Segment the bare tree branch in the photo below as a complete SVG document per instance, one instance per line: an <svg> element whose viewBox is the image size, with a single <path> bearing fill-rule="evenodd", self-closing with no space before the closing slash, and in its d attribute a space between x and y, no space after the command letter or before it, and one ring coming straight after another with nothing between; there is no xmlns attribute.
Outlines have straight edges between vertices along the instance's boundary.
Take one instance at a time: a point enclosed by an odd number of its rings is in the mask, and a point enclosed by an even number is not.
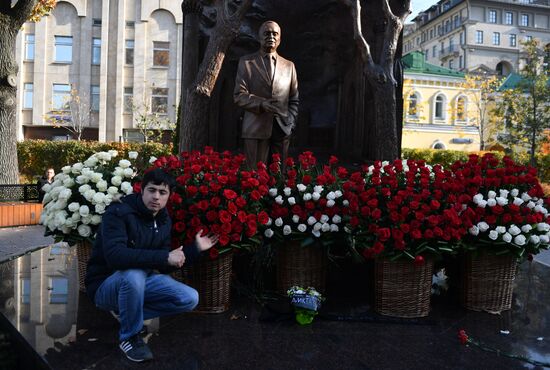
<svg viewBox="0 0 550 370"><path fill-rule="evenodd" d="M37 3L37 0L18 0L11 10L10 14L14 23L14 27L19 28L22 26L29 17L31 15L32 11ZM4 0L4 2L10 3L10 0Z"/></svg>
<svg viewBox="0 0 550 370"><path fill-rule="evenodd" d="M382 3L382 9L385 16L389 19L395 20L396 17L393 13L389 4L389 0L383 0Z"/></svg>
<svg viewBox="0 0 550 370"><path fill-rule="evenodd" d="M244 0L241 5L235 12L233 15L234 18L239 20L239 24L240 24L240 20L244 17L244 15L248 10L250 7L252 3L252 0Z"/></svg>
<svg viewBox="0 0 550 370"><path fill-rule="evenodd" d="M407 17L411 14L411 0L406 0L402 2L404 3L400 9L401 11L396 13L396 17L397 16L402 19L403 23L405 21Z"/></svg>
<svg viewBox="0 0 550 370"><path fill-rule="evenodd" d="M372 67L374 63L371 52L370 51L370 47L363 36L361 22L361 11L360 0L341 0L343 4L349 7L351 10L353 21L354 38L357 44L361 57L363 61L368 67Z"/></svg>
<svg viewBox="0 0 550 370"><path fill-rule="evenodd" d="M396 16L392 11L389 4L389 0L382 0L382 9L387 22L384 34L384 40L383 47L381 51L380 62L381 67L383 68L388 79L396 86L397 82L393 73L395 56L399 37L403 28L404 22L410 11L410 0L406 1L403 5L404 11L400 12L400 17Z"/></svg>

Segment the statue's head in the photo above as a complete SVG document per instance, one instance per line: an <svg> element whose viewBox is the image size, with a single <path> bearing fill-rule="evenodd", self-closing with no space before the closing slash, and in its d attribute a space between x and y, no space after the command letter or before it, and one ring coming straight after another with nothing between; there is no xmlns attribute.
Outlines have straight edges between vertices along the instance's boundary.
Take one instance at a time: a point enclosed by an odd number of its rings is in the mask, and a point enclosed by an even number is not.
<svg viewBox="0 0 550 370"><path fill-rule="evenodd" d="M259 33L259 37L261 48L264 52L269 53L275 52L280 43L281 37L281 31L279 26L276 22L272 21L266 21L260 26Z"/></svg>

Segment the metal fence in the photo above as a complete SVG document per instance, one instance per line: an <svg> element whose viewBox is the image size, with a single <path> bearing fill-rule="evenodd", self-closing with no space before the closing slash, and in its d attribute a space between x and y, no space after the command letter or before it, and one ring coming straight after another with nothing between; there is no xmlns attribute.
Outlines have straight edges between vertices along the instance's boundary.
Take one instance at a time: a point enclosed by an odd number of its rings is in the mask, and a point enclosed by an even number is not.
<svg viewBox="0 0 550 370"><path fill-rule="evenodd" d="M38 202L38 184L25 184L23 185L0 185L0 202L16 201L33 202Z"/></svg>

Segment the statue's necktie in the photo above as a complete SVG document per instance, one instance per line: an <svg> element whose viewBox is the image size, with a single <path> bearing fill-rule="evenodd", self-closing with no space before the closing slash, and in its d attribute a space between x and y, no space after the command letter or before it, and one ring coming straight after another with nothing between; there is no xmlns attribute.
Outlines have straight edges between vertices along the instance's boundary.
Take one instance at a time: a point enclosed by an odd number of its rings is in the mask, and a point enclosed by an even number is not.
<svg viewBox="0 0 550 370"><path fill-rule="evenodd" d="M273 81L274 77L275 65L275 57L272 55L269 54L265 57L268 59L266 63L266 67L268 75L271 81Z"/></svg>

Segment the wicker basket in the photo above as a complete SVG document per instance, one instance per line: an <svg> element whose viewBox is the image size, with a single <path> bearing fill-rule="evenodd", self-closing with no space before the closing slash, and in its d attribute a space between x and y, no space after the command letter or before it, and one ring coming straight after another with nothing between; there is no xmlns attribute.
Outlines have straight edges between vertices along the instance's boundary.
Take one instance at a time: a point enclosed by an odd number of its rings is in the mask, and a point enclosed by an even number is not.
<svg viewBox="0 0 550 370"><path fill-rule="evenodd" d="M78 271L79 289L82 293L86 291L85 286L85 280L87 269L87 264L92 252L93 245L88 241L83 241L76 244L77 255Z"/></svg>
<svg viewBox="0 0 550 370"><path fill-rule="evenodd" d="M417 266L411 261L392 261L385 259L377 259L375 262L375 310L382 315L407 318L423 317L428 316L430 307L430 300L433 270L433 260L427 259L422 265Z"/></svg>
<svg viewBox="0 0 550 370"><path fill-rule="evenodd" d="M328 263L328 259L326 251L320 246L316 244L304 247L298 242L289 241L285 244L277 245L277 290L286 295L287 290L292 286L313 287L321 293L326 293L326 279Z"/></svg>
<svg viewBox="0 0 550 370"><path fill-rule="evenodd" d="M221 313L227 311L230 305L230 286L232 270L232 266L233 252L221 254L215 261L208 258L204 258L189 267L185 267L171 275L176 279L196 289L199 294L199 303L194 312L205 313Z"/></svg>
<svg viewBox="0 0 550 370"><path fill-rule="evenodd" d="M506 255L496 256L483 253L476 254L478 255L468 254L462 259L461 266L462 279L461 280L461 303L465 308L476 311L499 312L510 309L512 300L513 286L517 268L517 258L512 256Z"/></svg>

